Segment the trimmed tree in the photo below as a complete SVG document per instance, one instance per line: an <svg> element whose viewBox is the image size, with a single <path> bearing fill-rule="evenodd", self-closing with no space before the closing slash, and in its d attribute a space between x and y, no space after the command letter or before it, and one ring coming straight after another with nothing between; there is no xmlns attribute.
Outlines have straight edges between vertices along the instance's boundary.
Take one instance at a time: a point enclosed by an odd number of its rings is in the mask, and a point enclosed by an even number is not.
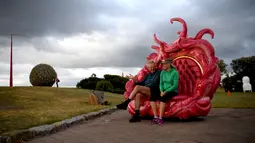
<svg viewBox="0 0 255 143"><path fill-rule="evenodd" d="M29 78L30 79L30 83L34 86L48 86L50 87L54 85L55 81L56 77L57 79L57 74L54 69L50 65L46 64L39 64L37 65L31 70Z"/></svg>

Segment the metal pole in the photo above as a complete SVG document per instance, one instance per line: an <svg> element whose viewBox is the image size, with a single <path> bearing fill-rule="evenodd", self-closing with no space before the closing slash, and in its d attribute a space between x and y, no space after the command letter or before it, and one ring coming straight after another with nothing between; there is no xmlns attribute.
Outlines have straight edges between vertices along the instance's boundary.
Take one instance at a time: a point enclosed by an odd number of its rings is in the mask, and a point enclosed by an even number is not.
<svg viewBox="0 0 255 143"><path fill-rule="evenodd" d="M13 67L12 54L12 43L13 45L12 40L12 33L11 35L10 48L10 87L14 86L13 85Z"/></svg>
<svg viewBox="0 0 255 143"><path fill-rule="evenodd" d="M10 77L9 86L12 87L13 85L13 35L21 35L19 34L12 34L14 33L10 34L8 32L8 34L2 33L4 34L0 33L0 35L8 35L9 36L10 35L11 38L10 43Z"/></svg>

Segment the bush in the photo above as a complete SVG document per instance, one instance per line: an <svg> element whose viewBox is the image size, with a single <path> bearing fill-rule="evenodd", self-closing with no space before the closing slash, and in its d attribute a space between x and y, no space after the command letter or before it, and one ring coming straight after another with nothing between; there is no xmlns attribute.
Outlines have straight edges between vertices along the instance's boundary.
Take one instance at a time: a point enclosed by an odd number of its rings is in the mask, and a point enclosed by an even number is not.
<svg viewBox="0 0 255 143"><path fill-rule="evenodd" d="M116 90L118 89L125 90L125 85L129 79L116 75L111 75L108 74L104 75L105 80L110 81L113 86Z"/></svg>
<svg viewBox="0 0 255 143"><path fill-rule="evenodd" d="M96 90L104 91L108 92L112 92L113 90L113 86L109 81L105 80L100 80L102 81L97 82L96 86Z"/></svg>
<svg viewBox="0 0 255 143"><path fill-rule="evenodd" d="M87 89L98 90L106 91L115 93L122 94L125 92L125 85L129 79L122 77L118 75L112 75L106 74L105 76L104 74L104 79L100 78L98 78L94 75L88 78L83 79L79 82L77 83L76 87L79 88ZM101 85L102 83L106 85L106 86L110 86L108 90L108 87L103 87L105 86ZM101 81L103 82L100 82Z"/></svg>
<svg viewBox="0 0 255 143"><path fill-rule="evenodd" d="M57 79L57 74L55 70L54 71L53 67L47 64L39 64L35 66L30 73L29 79L31 84L34 86L47 86L52 87L55 82L56 77Z"/></svg>
<svg viewBox="0 0 255 143"><path fill-rule="evenodd" d="M225 89L225 92L229 91L228 90L232 92L242 92L242 84L240 76L236 75L235 76L227 77L222 80L224 89Z"/></svg>
<svg viewBox="0 0 255 143"><path fill-rule="evenodd" d="M94 90L96 88L97 82L102 80L102 79L95 77L88 77L90 78L86 78L77 83L76 87L79 88L87 89L91 89Z"/></svg>

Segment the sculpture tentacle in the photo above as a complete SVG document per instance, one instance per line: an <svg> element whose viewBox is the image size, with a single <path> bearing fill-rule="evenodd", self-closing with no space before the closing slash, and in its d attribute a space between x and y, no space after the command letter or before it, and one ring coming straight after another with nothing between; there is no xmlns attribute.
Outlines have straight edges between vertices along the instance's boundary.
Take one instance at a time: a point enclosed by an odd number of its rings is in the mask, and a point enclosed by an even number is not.
<svg viewBox="0 0 255 143"><path fill-rule="evenodd" d="M214 32L210 29L207 28L200 30L197 34L194 39L202 39L203 35L206 34L210 34L212 39L214 38Z"/></svg>
<svg viewBox="0 0 255 143"><path fill-rule="evenodd" d="M203 116L207 116L211 108L211 104L210 102L220 82L220 72L217 66L218 59L215 55L214 47L206 40L202 39L204 34L210 34L213 39L214 37L214 32L210 29L203 29L198 32L194 38L190 37L187 37L187 27L186 23L183 19L179 18L172 18L169 22L177 21L181 23L183 27L182 31L178 32L179 38L174 42L169 44L163 41L159 40L154 33L154 41L160 45L156 46L154 44L151 48L156 50L158 53L153 53L148 56L146 60L153 60L159 62L165 58L172 58L174 62L173 63L176 68L179 72L180 77L179 82L179 87L178 91L179 95L174 97L171 101L167 102L166 105L164 117L176 117L185 119L190 117ZM153 113L147 98L143 98L141 102L141 106L140 108L142 117L147 115L153 116ZM127 98L133 90L135 85L133 81L129 81L126 85L126 91L123 97ZM145 65L136 76L139 81L143 79L148 72ZM134 102L131 102L128 107L129 113L133 115L135 113ZM162 68L159 65L158 68Z"/></svg>
<svg viewBox="0 0 255 143"><path fill-rule="evenodd" d="M156 34L154 34L153 37L154 37L154 41L158 44L160 45L164 43L165 42L163 42L157 38Z"/></svg>
<svg viewBox="0 0 255 143"><path fill-rule="evenodd" d="M181 23L183 27L182 31L177 33L181 36L179 37L183 37L186 38L187 36L187 25L185 21L183 19L179 18L172 18L171 20L170 18L170 23L174 24L173 23L173 21L177 21Z"/></svg>

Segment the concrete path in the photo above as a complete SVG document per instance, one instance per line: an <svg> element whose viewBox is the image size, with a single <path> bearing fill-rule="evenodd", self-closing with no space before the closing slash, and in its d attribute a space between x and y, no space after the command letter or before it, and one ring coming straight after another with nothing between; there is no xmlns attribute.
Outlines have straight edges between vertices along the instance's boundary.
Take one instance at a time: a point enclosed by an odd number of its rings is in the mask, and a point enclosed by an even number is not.
<svg viewBox="0 0 255 143"><path fill-rule="evenodd" d="M125 111L117 111L111 115L107 115L85 124L78 125L57 133L30 141L29 143L255 143L255 109L212 109L209 116L204 119L206 120L196 120L188 122L172 121L168 121L162 126L148 124L150 120L145 120L140 123L129 123L128 120L131 116Z"/></svg>

